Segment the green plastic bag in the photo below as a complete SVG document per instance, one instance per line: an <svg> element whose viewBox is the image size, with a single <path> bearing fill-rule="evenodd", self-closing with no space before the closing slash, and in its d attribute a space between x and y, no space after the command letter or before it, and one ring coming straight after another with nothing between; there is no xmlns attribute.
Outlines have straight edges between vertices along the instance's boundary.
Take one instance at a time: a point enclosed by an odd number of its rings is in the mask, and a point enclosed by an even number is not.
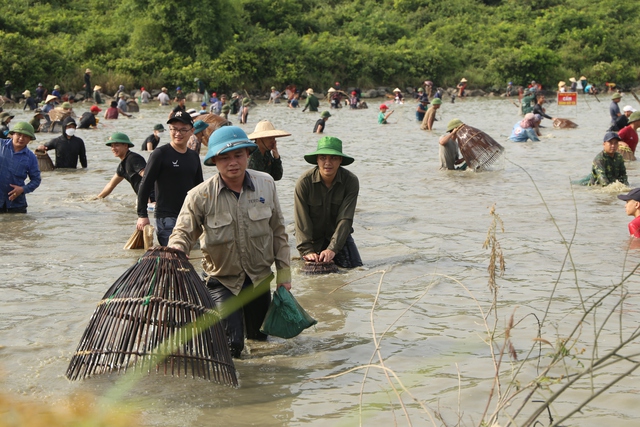
<svg viewBox="0 0 640 427"><path fill-rule="evenodd" d="M292 338L298 335L305 329L317 323L300 305L295 299L292 294L283 287L279 287L273 294L273 298L260 330L264 334L271 335L287 339Z"/></svg>

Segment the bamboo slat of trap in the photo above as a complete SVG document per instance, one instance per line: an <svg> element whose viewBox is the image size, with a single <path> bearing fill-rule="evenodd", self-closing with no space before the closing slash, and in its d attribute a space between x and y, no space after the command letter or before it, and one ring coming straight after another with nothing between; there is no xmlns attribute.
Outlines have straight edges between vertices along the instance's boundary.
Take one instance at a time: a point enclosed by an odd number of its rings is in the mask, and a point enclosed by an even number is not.
<svg viewBox="0 0 640 427"><path fill-rule="evenodd" d="M99 303L70 362L66 375L71 381L109 372L125 372L129 369L141 373L162 372L166 375L198 377L232 386L238 385L235 369L226 337L210 295L203 282L182 252L162 247L157 247L150 250L122 275L109 289ZM163 349L166 345L172 350L163 358Z"/></svg>
<svg viewBox="0 0 640 427"><path fill-rule="evenodd" d="M132 249L142 249L145 247L145 243L143 233L141 230L136 229L125 244L123 249L127 250Z"/></svg>
<svg viewBox="0 0 640 427"><path fill-rule="evenodd" d="M462 125L455 135L458 142L461 153L469 168L475 171L486 170L490 168L494 163L500 159L504 151L503 147L487 134L480 130L467 125Z"/></svg>
<svg viewBox="0 0 640 427"><path fill-rule="evenodd" d="M305 261L303 267L301 268L301 272L307 275L315 275L335 273L339 271L337 266L333 261L325 262L319 262Z"/></svg>
<svg viewBox="0 0 640 427"><path fill-rule="evenodd" d="M72 115L72 111L66 111L59 107L56 107L49 111L49 116L52 122L56 121L60 121L61 122L66 118Z"/></svg>
<svg viewBox="0 0 640 427"><path fill-rule="evenodd" d="M41 172L48 171L53 171L55 168L54 163L46 152L41 150L36 149L35 152L37 159L39 168Z"/></svg>
<svg viewBox="0 0 640 427"><path fill-rule="evenodd" d="M211 113L207 113L209 114L204 114L197 117L197 120L201 120L209 124L208 128L202 131L204 135L203 145L207 146L209 138L213 132L219 128L230 124L228 120L221 116Z"/></svg>

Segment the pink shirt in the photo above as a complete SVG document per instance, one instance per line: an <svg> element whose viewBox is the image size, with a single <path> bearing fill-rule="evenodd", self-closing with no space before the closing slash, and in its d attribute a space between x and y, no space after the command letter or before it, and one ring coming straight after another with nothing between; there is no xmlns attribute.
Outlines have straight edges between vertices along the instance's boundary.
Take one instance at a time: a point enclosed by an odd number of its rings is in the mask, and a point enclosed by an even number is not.
<svg viewBox="0 0 640 427"><path fill-rule="evenodd" d="M636 147L638 144L638 135L636 131L630 126L626 126L618 132L618 134L622 141L626 143L635 155Z"/></svg>

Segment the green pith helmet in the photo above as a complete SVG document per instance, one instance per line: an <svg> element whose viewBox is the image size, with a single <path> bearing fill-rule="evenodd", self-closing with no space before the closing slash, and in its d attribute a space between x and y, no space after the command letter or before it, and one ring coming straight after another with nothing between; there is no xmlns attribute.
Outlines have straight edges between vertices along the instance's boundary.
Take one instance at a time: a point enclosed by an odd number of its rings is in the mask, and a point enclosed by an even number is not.
<svg viewBox="0 0 640 427"><path fill-rule="evenodd" d="M322 137L317 144L317 149L315 152L305 155L304 158L308 163L317 165L317 155L330 155L341 156L343 159L341 165L345 166L352 163L355 159L342 153L342 141L335 137Z"/></svg>
<svg viewBox="0 0 640 427"><path fill-rule="evenodd" d="M109 138L106 144L104 145L110 146L114 143L121 143L126 144L130 147L133 147L134 145L126 134L119 132L114 132Z"/></svg>
<svg viewBox="0 0 640 427"><path fill-rule="evenodd" d="M324 111L321 113L321 117L323 118L327 118L331 117L331 115L329 111Z"/></svg>
<svg viewBox="0 0 640 427"><path fill-rule="evenodd" d="M456 118L457 119L453 119L448 123L447 128L447 132L450 132L462 125L464 124L461 120Z"/></svg>
<svg viewBox="0 0 640 427"><path fill-rule="evenodd" d="M30 123L26 122L19 122L15 124L15 126L10 131L11 135L13 133L18 133L23 134L29 136L32 140L36 140L34 128L33 127Z"/></svg>
<svg viewBox="0 0 640 427"><path fill-rule="evenodd" d="M640 111L635 111L637 112L634 112L629 116L628 121L629 124L636 121L640 120Z"/></svg>
<svg viewBox="0 0 640 427"><path fill-rule="evenodd" d="M231 108L229 105L225 104L224 106L223 104L221 111L224 113L229 113Z"/></svg>
<svg viewBox="0 0 640 427"><path fill-rule="evenodd" d="M611 96L612 101L613 100L620 99L622 98L622 96L620 93L616 93Z"/></svg>
<svg viewBox="0 0 640 427"><path fill-rule="evenodd" d="M436 98L431 101L432 106L433 105L440 105L442 104L442 100L440 98Z"/></svg>

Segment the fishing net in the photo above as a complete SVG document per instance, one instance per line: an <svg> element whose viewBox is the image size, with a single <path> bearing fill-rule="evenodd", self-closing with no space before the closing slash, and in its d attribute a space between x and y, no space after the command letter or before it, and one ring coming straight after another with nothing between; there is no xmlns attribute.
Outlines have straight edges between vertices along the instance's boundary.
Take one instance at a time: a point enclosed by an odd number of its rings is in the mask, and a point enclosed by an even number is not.
<svg viewBox="0 0 640 427"><path fill-rule="evenodd" d="M338 268L333 261L325 262L321 262L305 261L301 269L301 272L308 275L316 275L323 274L338 273Z"/></svg>
<svg viewBox="0 0 640 427"><path fill-rule="evenodd" d="M633 152L626 142L620 141L618 146L618 150L617 150L622 156L625 161L633 161L637 160Z"/></svg>
<svg viewBox="0 0 640 427"><path fill-rule="evenodd" d="M45 151L36 149L35 154L38 162L39 170L42 172L47 171L51 171L55 169L53 162L49 156Z"/></svg>
<svg viewBox="0 0 640 427"><path fill-rule="evenodd" d="M186 376L197 377L236 387L238 383L227 339L209 292L183 252L163 247L155 247L146 253L116 281L106 293L94 312L67 369L66 376L71 380L81 379L95 374L132 371L147 372L155 371L174 376Z"/></svg>
<svg viewBox="0 0 640 427"><path fill-rule="evenodd" d="M461 153L469 168L475 171L487 170L500 159L504 151L503 147L487 134L473 127L466 125L462 125L456 133L456 138L458 142Z"/></svg>
<svg viewBox="0 0 640 427"><path fill-rule="evenodd" d="M209 114L204 114L197 117L197 120L201 120L210 125L206 129L202 131L204 136L203 145L207 146L209 138L214 131L223 126L230 125L230 122L223 117L212 113L207 113Z"/></svg>
<svg viewBox="0 0 640 427"><path fill-rule="evenodd" d="M578 125L570 120L567 119L557 118L553 120L553 127L562 129L567 128L574 128L578 127Z"/></svg>

